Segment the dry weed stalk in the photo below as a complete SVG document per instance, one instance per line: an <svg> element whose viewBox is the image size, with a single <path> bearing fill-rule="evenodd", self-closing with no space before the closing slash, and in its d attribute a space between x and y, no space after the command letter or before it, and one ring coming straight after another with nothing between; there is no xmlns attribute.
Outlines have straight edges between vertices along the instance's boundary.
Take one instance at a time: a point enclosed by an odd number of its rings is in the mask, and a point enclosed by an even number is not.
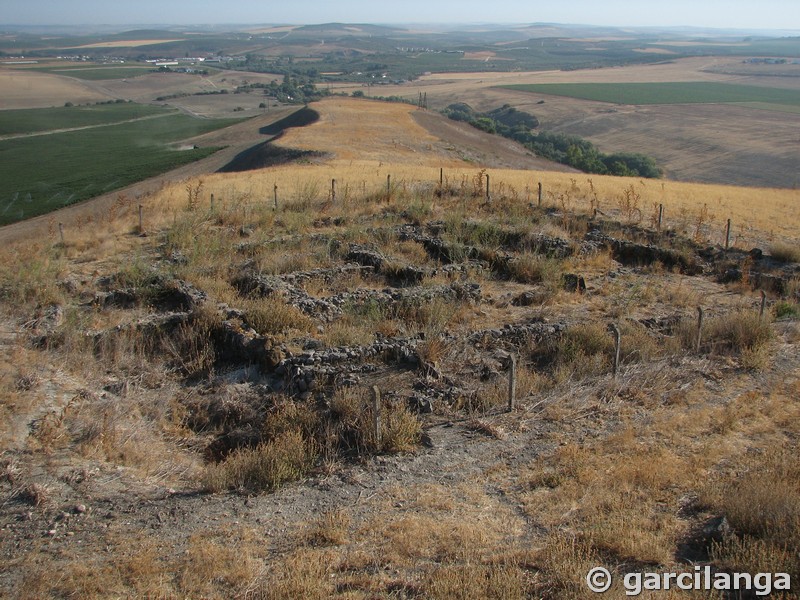
<svg viewBox="0 0 800 600"><path fill-rule="evenodd" d="M187 201L187 210L191 212L195 211L199 205L200 195L204 185L203 179L199 179L193 182L187 182L185 186Z"/></svg>

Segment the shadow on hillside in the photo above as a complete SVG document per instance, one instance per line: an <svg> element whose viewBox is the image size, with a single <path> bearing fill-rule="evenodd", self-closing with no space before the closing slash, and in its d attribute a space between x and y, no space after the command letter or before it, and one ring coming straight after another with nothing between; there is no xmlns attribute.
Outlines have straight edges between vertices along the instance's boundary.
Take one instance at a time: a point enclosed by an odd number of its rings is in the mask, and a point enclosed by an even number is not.
<svg viewBox="0 0 800 600"><path fill-rule="evenodd" d="M277 136L281 135L286 129L307 126L319 120L320 114L306 106L275 122L260 129L259 133L266 135Z"/></svg>
<svg viewBox="0 0 800 600"><path fill-rule="evenodd" d="M272 143L281 137L288 128L302 127L316 122L319 118L320 114L306 106L282 119L260 129L259 133L272 136L268 141L258 144L239 153L228 163L216 172L240 172L259 169L284 164L299 160L323 157L324 153L314 151L302 150L277 146Z"/></svg>
<svg viewBox="0 0 800 600"><path fill-rule="evenodd" d="M249 171L284 164L295 161L325 156L322 152L311 151L280 147L268 142L264 142L239 153L227 164L216 171L222 173Z"/></svg>

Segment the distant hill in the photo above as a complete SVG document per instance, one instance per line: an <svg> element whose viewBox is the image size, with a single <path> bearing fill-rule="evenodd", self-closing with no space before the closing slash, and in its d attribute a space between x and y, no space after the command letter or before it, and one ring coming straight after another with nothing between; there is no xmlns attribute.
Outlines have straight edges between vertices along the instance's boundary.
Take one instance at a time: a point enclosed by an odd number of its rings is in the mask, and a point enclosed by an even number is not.
<svg viewBox="0 0 800 600"><path fill-rule="evenodd" d="M405 31L404 29L395 27L376 25L352 23L354 24L342 23L325 23L327 24L307 25L296 28L294 32L319 33L323 33L331 35L390 35Z"/></svg>

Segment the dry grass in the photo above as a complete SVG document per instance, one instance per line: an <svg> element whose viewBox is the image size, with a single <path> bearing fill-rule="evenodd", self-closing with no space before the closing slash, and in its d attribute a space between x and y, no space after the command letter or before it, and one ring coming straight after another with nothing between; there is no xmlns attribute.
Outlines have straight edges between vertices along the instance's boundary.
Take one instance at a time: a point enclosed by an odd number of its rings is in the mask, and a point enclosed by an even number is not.
<svg viewBox="0 0 800 600"><path fill-rule="evenodd" d="M335 438L347 450L358 452L402 452L412 450L419 441L421 433L421 424L417 417L411 413L405 405L400 403L382 401L380 409L380 440L376 435L373 403L371 393L363 389L345 388L336 392L331 400L331 409L335 419L333 425Z"/></svg>
<svg viewBox="0 0 800 600"><path fill-rule="evenodd" d="M245 322L259 334L266 336L284 334L291 330L308 331L312 328L313 321L301 311L280 298L269 297L261 299L251 299L239 303L245 311Z"/></svg>
<svg viewBox="0 0 800 600"><path fill-rule="evenodd" d="M340 546L348 542L348 531L352 522L347 512L340 509L326 511L322 514L317 521L310 526L305 539L305 544L313 546Z"/></svg>
<svg viewBox="0 0 800 600"><path fill-rule="evenodd" d="M782 262L792 262L796 263L800 262L800 248L795 244L780 243L770 246L769 251L770 254L773 258Z"/></svg>
<svg viewBox="0 0 800 600"><path fill-rule="evenodd" d="M430 145L434 142L410 118L411 106L336 98L314 105L322 115L321 121L307 128L293 130L281 139L282 144L331 152L335 156L322 164L281 166L258 172L205 175L197 219L207 219L208 196L215 193L218 216L226 226L246 221L264 224L280 221L288 230L297 230L309 223L308 212L297 212L298 208L320 210L343 209L353 217L376 210L363 200L379 197L386 191L386 176L391 175L397 194L394 200L408 203L419 191L418 184L428 182L431 194L438 182L439 166L444 167L449 181L472 180L476 170L473 166L443 158ZM656 203L665 204L666 227L694 233L699 206L708 205L716 217L703 224L704 237L717 244L723 235L726 218L734 221L734 241L741 246L766 245L771 240L796 239L800 225L792 208L797 203L796 190L765 190L673 182L636 182L634 186L641 207ZM557 205L561 196L570 194L572 210L590 213L596 197L608 207L632 185L629 179L593 175L586 183L570 174L551 172L527 172L504 169L492 169L493 186L525 191L539 181L544 184L546 204ZM186 203L185 182L167 185L160 193L144 202L151 229L173 222ZM347 190L335 207L327 204L326 190L334 177L339 190ZM279 188L279 212L273 215L271 204L262 199L271 198L274 184ZM523 196L513 203L511 193L504 202L517 213L526 206ZM433 219L440 210L440 201L423 203L427 215ZM393 132L385 136L358 134L363 129L381 131L388 127ZM351 145L342 144L342 132L350 132L359 139ZM136 219L130 209L127 214L129 231ZM762 199L756 210L752 200L754 195ZM206 243L202 236L194 236L196 243ZM348 147L347 156L336 154ZM345 127L353 119L358 122Z"/></svg>
<svg viewBox="0 0 800 600"><path fill-rule="evenodd" d="M207 375L213 372L216 356L216 351L213 344L212 337L215 332L219 331L222 321L219 314L207 304L194 311L192 320L180 325L174 335L168 335L162 336L161 345L166 355L178 369L190 377Z"/></svg>
<svg viewBox="0 0 800 600"><path fill-rule="evenodd" d="M438 568L430 574L423 584L423 588L428 597L446 600L455 600L478 597L496 600L507 599L522 599L527 597L528 589L526 574L520 567L501 565L479 565L446 565Z"/></svg>
<svg viewBox="0 0 800 600"><path fill-rule="evenodd" d="M307 473L313 464L314 454L313 446L298 432L288 432L252 449L245 448L235 451L221 463L208 465L204 477L204 485L209 491L218 492L233 489L239 489L254 493L273 490L285 483L299 479Z"/></svg>
<svg viewBox="0 0 800 600"><path fill-rule="evenodd" d="M517 282L531 284L542 284L553 295L560 285L563 268L561 262L538 254L524 253L515 260L508 262L508 269L510 277Z"/></svg>
<svg viewBox="0 0 800 600"><path fill-rule="evenodd" d="M774 338L774 332L770 323L767 319L761 318L755 310L741 310L710 319L704 325L702 330L701 349L717 353L731 353L738 354L748 361L753 361L754 366L759 364L758 357L763 355L768 345ZM685 348L693 349L696 343L697 329L696 323L686 322L682 324L678 334Z"/></svg>
<svg viewBox="0 0 800 600"><path fill-rule="evenodd" d="M0 68L0 86L3 90L3 107L10 109L47 108L54 106L61 106L68 101L77 104L91 103L113 99L83 82L45 73L41 73L29 70Z"/></svg>
<svg viewBox="0 0 800 600"><path fill-rule="evenodd" d="M64 261L38 246L29 247L25 251L13 250L6 253L0 273L0 297L10 306L44 306L63 303L65 293L57 286L57 281L65 266Z"/></svg>
<svg viewBox="0 0 800 600"><path fill-rule="evenodd" d="M57 505L64 484L54 475L47 480L31 464L59 473L59 460L121 472L143 487L154 481L188 490L267 492L315 472L314 486L279 491L294 500L309 490L327 500L325 488L360 481L351 504L317 514L320 504L281 517L281 543L264 544L264 531L278 521L265 509L263 522L208 536L174 528L170 543L155 533L149 543L133 535L140 521L117 523L101 541L113 554L72 546L73 557L18 550L13 568L26 572L17 588L20 597L179 597L330 598L418 597L585 598L584 577L590 566L677 570L676 548L700 518L680 512L686 498L701 497L697 510L725 514L738 535L715 548L710 559L720 566L760 569L764 564L798 566L786 549L797 548L797 462L792 453L800 410L792 374L776 372L775 364L789 363L795 349L753 310L728 313L735 300L716 307L721 317L707 320L702 357L690 354L692 322L672 339L649 330L635 320L694 305L713 283L651 269L602 280L616 265L607 253L557 262L516 247L517 280L553 285L567 268L605 282L583 295L555 294L546 308L513 306L508 299L525 287L485 268L425 279L422 286L480 282L484 299L474 305L461 299L352 304L331 324L302 313L279 298L243 298L230 283L244 268L270 275L340 265L348 242L372 242L396 264L438 266L418 243L398 240L393 227L412 221L443 221L448 240L497 252L509 232L581 237L580 219L545 218L516 195L541 175L554 203L569 191L572 210L588 213L593 188L605 203L632 182L594 177L591 186L553 174L493 171L494 204L478 204L470 194L479 170L471 165L450 166L454 197L433 195L439 172L419 145L391 164L368 159L280 167L246 174L205 176L203 192L217 194L214 214L203 197L193 212L186 211L185 183L165 186L148 207L150 238L108 233L130 230L129 214L122 211L70 248L27 246L3 250L2 299L9 328L42 314L51 303L65 305L64 321L41 350L10 343L0 370L2 439L19 441L26 452L0 462L0 485L36 515ZM243 327L252 327L294 352L309 342L331 346L366 344L383 335L425 334L415 348L421 365L395 370L376 357L352 387L321 384L306 401L275 390L284 381L270 373L257 383L225 385L212 338L221 325L218 301L243 311ZM148 302L131 310L103 309L90 302L97 276L116 273L115 285L145 288L152 282L152 267L207 291L209 300L169 337L151 339L130 325L153 309ZM451 335L542 317L572 324L553 344L460 344ZM417 381L433 388L462 387L459 398L435 401L436 446L420 448L424 418L411 413L406 403ZM391 268L383 273L303 281L305 291L321 298L355 287L381 289ZM507 400L507 375L494 350L520 350L516 412L500 412ZM613 338L605 326L613 317L622 331L622 373L610 379ZM317 142L341 125L336 112L373 104L328 103ZM377 440L370 387L375 381L384 391ZM212 464L201 465L203 448L230 437ZM282 200L277 211L264 201L277 180ZM669 183L655 193L678 202L680 185ZM340 185L336 205L324 197L332 175ZM390 109L395 125L407 122L407 108ZM239 445L231 422L253 434ZM642 205L654 189L634 183ZM392 199L383 194L387 172L393 176ZM797 222L784 220L779 225L796 234ZM366 138L366 153L383 151ZM231 523L231 513L207 515ZM58 284L72 272L78 283ZM760 365L759 375L738 368ZM411 451L413 456L373 456ZM214 502L242 502L221 495ZM248 388L244 402L234 393ZM609 597L624 597L618 586Z"/></svg>
<svg viewBox="0 0 800 600"><path fill-rule="evenodd" d="M102 42L77 46L73 49L94 48L122 48L135 47L147 45L147 46L180 41L180 39L168 40L170 39L136 39L134 40L122 40L111 42Z"/></svg>
<svg viewBox="0 0 800 600"><path fill-rule="evenodd" d="M736 535L718 544L713 550L714 559L730 568L753 573L764 572L788 572L796 579L800 575L800 558L793 550L800 546L800 461L793 449L771 446L760 450L758 454L746 458L733 470L710 482L704 491L704 501L728 519Z"/></svg>

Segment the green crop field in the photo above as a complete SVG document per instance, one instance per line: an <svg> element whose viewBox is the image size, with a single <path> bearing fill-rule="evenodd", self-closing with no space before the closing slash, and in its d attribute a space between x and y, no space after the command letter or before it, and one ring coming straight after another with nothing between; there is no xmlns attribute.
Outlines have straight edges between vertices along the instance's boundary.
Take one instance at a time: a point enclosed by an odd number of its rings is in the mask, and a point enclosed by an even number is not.
<svg viewBox="0 0 800 600"><path fill-rule="evenodd" d="M800 106L800 94L796 91L792 90L711 82L674 82L670 83L575 83L511 85L502 87L509 89L541 94L554 95L609 103L633 105L658 104L733 103L755 103L792 106Z"/></svg>
<svg viewBox="0 0 800 600"><path fill-rule="evenodd" d="M169 145L238 122L232 119L218 120L197 119L181 113L158 118L77 131L0 141L0 224L6 224L48 212L125 186L205 157L215 152L218 148L207 148L179 151Z"/></svg>
<svg viewBox="0 0 800 600"><path fill-rule="evenodd" d="M0 110L0 136L7 135L31 133L77 127L103 125L159 114L168 114L174 110L161 107L124 102L116 103L42 109Z"/></svg>

